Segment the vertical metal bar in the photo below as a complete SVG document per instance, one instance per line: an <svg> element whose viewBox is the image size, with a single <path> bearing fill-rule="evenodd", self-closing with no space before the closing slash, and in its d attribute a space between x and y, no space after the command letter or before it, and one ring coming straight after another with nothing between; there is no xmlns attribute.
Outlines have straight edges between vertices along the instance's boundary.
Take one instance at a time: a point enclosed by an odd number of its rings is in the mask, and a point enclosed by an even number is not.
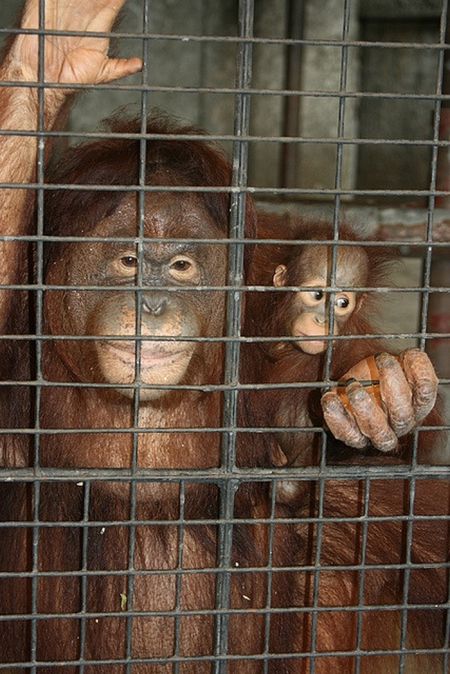
<svg viewBox="0 0 450 674"><path fill-rule="evenodd" d="M436 180L438 191L450 191L450 146L440 147L438 151L436 174ZM439 140L450 140L450 101L444 98L441 102L439 125ZM442 82L441 89L442 94L450 94L450 52L444 49L443 60ZM439 208L450 208L450 195L438 195L435 200L435 206ZM450 18L447 13L445 40L447 44L450 42Z"/></svg>
<svg viewBox="0 0 450 674"><path fill-rule="evenodd" d="M443 667L442 674L447 674L450 669L450 608L447 608L446 614L446 622L444 644L443 643L444 650ZM450 607L450 588L449 573L447 570L447 580L448 586L447 603Z"/></svg>
<svg viewBox="0 0 450 674"><path fill-rule="evenodd" d="M321 520L323 520L324 504L325 478L318 479L318 499L319 501L316 515L317 519L316 530L316 548L314 564L313 598L311 616L311 636L310 651L311 657L310 670L311 674L315 674L315 670L317 651L317 630L319 598L320 572L322 543L323 537L323 524Z"/></svg>
<svg viewBox="0 0 450 674"><path fill-rule="evenodd" d="M232 187L236 189L231 194L229 238L228 285L237 288L242 286L244 278L244 244L233 242L233 239L242 239L245 234L245 216L246 194L239 190L247 185L248 165L248 143L240 138L249 134L250 116L250 94L240 93L236 95L232 173ZM228 521L219 525L218 538L218 567L221 571L217 574L216 605L219 610L229 608L230 594L230 574L229 569L231 561L233 525ZM216 674L224 674L227 670L227 663L219 657L226 654L228 649L228 630L229 616L224 613L216 616L215 653L217 659L214 670ZM240 43L238 49L236 86L243 91L251 86L252 70L252 44L244 41ZM241 331L242 293L231 290L227 294L227 336L240 337ZM226 343L225 352L225 369L224 378L225 384L237 384L239 377L240 345L238 339ZM228 473L235 471L236 459L236 430L224 432L222 439L222 467ZM234 480L225 480L221 486L220 518L228 520L233 516L235 494L239 483ZM239 37L246 38L253 36L254 0L239 0ZM233 429L237 426L238 390L224 392L223 426Z"/></svg>
<svg viewBox="0 0 450 674"><path fill-rule="evenodd" d="M36 664L38 640L37 626L38 600L40 519L39 513L40 507L40 482L39 478L40 458L40 419L42 375L42 341L38 338L42 336L43 298L43 255L44 191L42 187L44 182L45 154L45 141L42 136L38 138L37 159L37 172L36 179L39 186L37 193L36 234L38 238L36 246L36 283L38 287L35 298L36 342L35 364L36 368L34 456L33 507L32 557L31 608L33 618L31 624L31 639L30 660L32 665L30 670L31 674L36 674ZM41 31L38 37L38 129L41 133L45 130L45 36ZM45 0L39 0L39 31L45 30Z"/></svg>
<svg viewBox="0 0 450 674"><path fill-rule="evenodd" d="M431 267L433 247L433 223L434 209L436 205L436 198L435 194L437 182L438 148L439 133L441 120L443 80L444 76L445 48L439 50L436 84L436 96L433 135L433 145L431 159L430 194L428 201L426 236L426 241L428 245L426 249L423 267L423 279L422 286L426 292L421 293L421 306L420 329L421 337L419 341L422 351L426 346L429 304L430 300L429 293L431 281ZM440 20L439 41L444 48L446 42L447 30L449 18L449 5L448 0L443 0ZM410 519L407 524L406 547L406 565L410 564L411 556L412 532L412 523ZM403 594L403 603L407 605L411 569L405 568ZM403 650L406 638L407 626L407 611L405 607L402 614L401 639L400 646ZM418 431L415 431L412 464L413 469L417 466ZM415 483L412 479L410 491L410 503L409 514L413 514L414 506ZM399 674L404 674L406 665L405 653L400 653ZM447 621L450 622L450 610L447 609ZM445 665L443 672L448 671Z"/></svg>
<svg viewBox="0 0 450 674"><path fill-rule="evenodd" d="M421 334L420 343L420 348L424 350L426 342L429 300L429 295L431 272L431 265L433 245L433 220L436 197L435 195L437 179L437 168L439 132L442 101L442 83L444 64L444 59L445 49L441 49L439 52L436 86L436 96L434 122L432 155L431 160L430 195L428 202L427 224L426 231L426 243L428 243L425 253L423 275L423 282L422 287L426 290L421 294L422 302L420 322L420 330ZM444 46L445 42L448 12L448 0L444 0L441 13L439 42Z"/></svg>
<svg viewBox="0 0 450 674"><path fill-rule="evenodd" d="M177 567L178 573L176 577L175 600L175 627L174 650L174 657L180 657L180 647L181 641L180 637L181 631L181 619L182 604L181 600L183 576L181 572L183 568L184 529L185 527L185 496L186 486L185 482L181 482L180 487L179 510L178 540L177 561ZM173 674L180 674L180 661L174 662L174 669Z"/></svg>
<svg viewBox="0 0 450 674"><path fill-rule="evenodd" d="M284 143L282 149L280 182L282 187L297 187L298 183L299 148L297 143ZM286 48L286 76L285 89L300 91L302 83L302 65L303 47L299 44L288 44ZM289 0L287 18L288 23L286 33L287 39L299 40L303 39L305 18L305 0ZM286 96L284 102L283 135L294 138L299 136L300 128L300 118L301 96Z"/></svg>
<svg viewBox="0 0 450 674"><path fill-rule="evenodd" d="M406 665L406 656L404 650L408 647L407 640L408 612L408 606L409 584L411 571L410 566L412 562L411 556L413 537L413 522L416 485L416 479L411 475L408 485L409 489L408 498L409 507L408 508L408 517L405 541L405 558L404 560L405 566L403 586L402 611L400 639L399 647L401 652L399 662L399 674L404 674Z"/></svg>
<svg viewBox="0 0 450 674"><path fill-rule="evenodd" d="M84 674L85 668L86 629L87 603L87 590L88 552L89 529L87 525L89 521L90 491L91 485L91 481L87 481L82 485L84 489L83 516L82 546L81 583L81 613L80 636L79 652L80 664L80 674Z"/></svg>
<svg viewBox="0 0 450 674"><path fill-rule="evenodd" d="M429 302L428 328L430 332L450 332L450 297L448 293L432 293ZM448 340L444 339L427 340L426 349L434 365L442 377L450 378L450 360L448 356ZM436 173L436 183L438 191L450 191L450 146L440 147L438 151ZM431 271L431 286L448 286L450 278L450 263L446 255L434 256ZM450 141L450 101L444 98L441 102L439 130L439 140ZM445 49L443 57L442 94L450 94L450 52ZM435 207L440 208L450 208L450 193L445 196L440 195L435 198ZM447 11L445 43L450 44L450 18Z"/></svg>
<svg viewBox="0 0 450 674"><path fill-rule="evenodd" d="M264 650L263 654L265 657L263 662L264 674L269 674L269 669L270 661L267 657L270 653L270 640L271 618L272 593L273 577L273 552L276 506L276 495L279 482L275 480L272 483L270 519L268 543L267 578L267 592L265 610L265 631Z"/></svg>
<svg viewBox="0 0 450 674"><path fill-rule="evenodd" d="M319 520L323 519L325 479L320 477L319 484L319 507L317 529L317 541L313 590L313 608L311 622L311 665L310 670L311 674L315 673L317 646L317 630L320 576L320 564L323 535L323 523ZM343 154L344 144L338 140L344 137L346 97L342 94L339 98L337 129L337 140L335 186L336 191L341 189ZM340 86L340 92L345 92L347 84L348 56L348 47L344 44L341 51ZM339 224L341 196L338 192L335 197L335 203L333 217L333 243L337 243L339 239ZM327 344L323 373L323 380L328 383L331 377L331 369L333 349L332 339ZM351 7L351 0L345 0L344 7L342 37L344 43L347 39L349 31ZM335 287L336 283L337 253L338 247L333 244L330 274L330 287ZM334 334L334 302L335 292L330 292L328 309L329 315L329 334ZM321 469L326 475L326 436L324 431L322 437L321 460Z"/></svg>
<svg viewBox="0 0 450 674"><path fill-rule="evenodd" d="M346 98L344 94L347 86L348 64L348 52L349 48L344 44L341 51L340 86L340 92L343 94L339 98L337 127L336 156L335 189L338 190L342 189L342 173L344 144L338 140L344 138L345 124ZM335 200L333 214L333 243L339 243L339 224L341 208L341 194L338 192L335 196ZM352 0L345 0L344 5L344 10L342 38L344 42L348 39L351 11L351 6ZM327 346L324 368L324 380L328 382L330 380L333 349L333 341L329 340ZM330 274L330 287L335 287L336 283L337 257L338 246L332 245L332 256ZM334 325L335 321L334 308L334 304L335 292L329 293L329 334L334 334Z"/></svg>
<svg viewBox="0 0 450 674"><path fill-rule="evenodd" d="M355 674L361 674L361 669L362 665L361 658L361 648L363 632L363 619L365 603L364 601L365 589L365 571L367 554L368 532L368 522L370 498L370 493L371 483L370 479L365 478L364 483L364 507L362 525L363 527L361 543L361 560L360 558L361 569L358 573L359 577L358 598L357 632L356 639L356 644L355 648L357 652L355 666Z"/></svg>
<svg viewBox="0 0 450 674"><path fill-rule="evenodd" d="M135 333L137 337L141 337L143 274L144 240L145 232L145 197L147 150L147 142L145 136L147 129L148 103L148 38L144 36L142 47L142 82L144 86L141 96L140 114L141 136L139 147L139 184L138 207L138 235L137 250L138 264L136 284L137 288L135 301L136 311ZM133 626L135 571L136 525L137 487L136 477L139 460L139 434L136 429L133 433L133 441L130 486L130 517L128 543L127 590L126 649L126 674L132 674L133 642L132 634ZM133 425L135 429L139 428L141 383L141 355L142 343L140 339L135 339L135 386L133 402ZM143 32L145 36L149 33L149 0L144 0L143 7Z"/></svg>
<svg viewBox="0 0 450 674"><path fill-rule="evenodd" d="M206 86L207 80L207 67L206 67L210 46L207 42L202 42L197 46L200 49L199 82L200 87ZM199 96L199 104L198 121L200 128L207 128L208 122L208 107L205 103L205 97L200 95ZM208 23L207 19L210 9L207 3L200 3L201 20L200 21L202 35L207 35L207 29Z"/></svg>

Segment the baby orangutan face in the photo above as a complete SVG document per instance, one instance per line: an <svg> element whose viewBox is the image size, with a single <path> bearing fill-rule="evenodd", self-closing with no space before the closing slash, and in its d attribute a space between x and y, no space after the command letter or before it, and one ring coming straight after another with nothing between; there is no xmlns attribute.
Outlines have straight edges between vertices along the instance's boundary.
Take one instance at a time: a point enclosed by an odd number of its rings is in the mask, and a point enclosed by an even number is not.
<svg viewBox="0 0 450 674"><path fill-rule="evenodd" d="M286 301L288 305L284 312L286 334L298 338L294 345L305 353L315 355L325 352L328 342L322 338L330 334L329 319L331 294L322 290L331 285L332 246L316 246L305 247L287 266L281 264L276 268L273 278L274 287L293 286L311 288L307 290L299 290L288 297ZM348 332L348 326L344 329L348 321L360 308L363 294L352 290L351 287L365 286L367 280L368 258L363 248L344 246L339 248L337 253L335 291L332 296L334 317L333 334L337 335Z"/></svg>

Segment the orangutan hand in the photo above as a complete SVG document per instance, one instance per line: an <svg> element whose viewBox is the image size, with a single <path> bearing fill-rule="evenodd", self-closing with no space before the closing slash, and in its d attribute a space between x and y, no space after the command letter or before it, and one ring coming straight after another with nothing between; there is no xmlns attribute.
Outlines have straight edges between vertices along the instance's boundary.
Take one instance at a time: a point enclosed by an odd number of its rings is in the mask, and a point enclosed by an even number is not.
<svg viewBox="0 0 450 674"><path fill-rule="evenodd" d="M364 359L348 371L342 379L343 385L324 394L321 400L325 421L332 434L347 445L357 448L363 448L369 444L384 452L395 451L399 438L418 426L434 407L436 400L438 385L438 380L433 367L427 355L417 349L409 349L396 356L386 353ZM373 385L362 385L359 380L376 383Z"/></svg>
<svg viewBox="0 0 450 674"><path fill-rule="evenodd" d="M62 35L49 35L44 38L44 82L67 84L70 89L70 84L91 84L106 83L139 71L143 65L139 58L125 59L113 59L108 57L109 38L91 36L93 32L110 32L119 13L126 0L45 0L45 29L53 31L78 31L85 34L72 36ZM9 59L12 66L21 71L21 79L28 81L38 81L38 35L21 34L14 41L9 53ZM22 16L21 29L39 29L39 0L27 0Z"/></svg>

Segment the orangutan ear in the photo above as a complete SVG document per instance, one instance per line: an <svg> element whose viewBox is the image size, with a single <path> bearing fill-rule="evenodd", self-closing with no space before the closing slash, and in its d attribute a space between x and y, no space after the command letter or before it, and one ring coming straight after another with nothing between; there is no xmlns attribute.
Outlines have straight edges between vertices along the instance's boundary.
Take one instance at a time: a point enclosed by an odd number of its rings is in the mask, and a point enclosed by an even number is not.
<svg viewBox="0 0 450 674"><path fill-rule="evenodd" d="M284 265L278 265L274 273L273 280L273 285L276 287L281 287L286 285L287 278L287 267Z"/></svg>
<svg viewBox="0 0 450 674"><path fill-rule="evenodd" d="M356 296L356 303L352 313L359 312L360 308L366 303L367 297L367 293L365 292L361 292L363 293L357 293Z"/></svg>

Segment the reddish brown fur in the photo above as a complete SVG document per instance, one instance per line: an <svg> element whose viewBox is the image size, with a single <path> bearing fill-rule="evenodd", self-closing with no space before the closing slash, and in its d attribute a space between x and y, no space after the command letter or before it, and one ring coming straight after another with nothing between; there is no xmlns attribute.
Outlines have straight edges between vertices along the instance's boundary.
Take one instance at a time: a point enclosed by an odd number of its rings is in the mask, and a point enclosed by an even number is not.
<svg viewBox="0 0 450 674"><path fill-rule="evenodd" d="M172 672L175 633L174 610L179 537L178 517L183 516L187 523L184 532L180 610L207 611L215 607L216 528L207 521L219 516L218 486L187 483L184 512L179 512L179 483L138 481L136 485L136 513L130 512L130 487L127 481L92 481L90 492L87 569L90 573L86 588L87 629L84 656L87 660L118 659L126 657L126 615L123 604L136 611L160 611L163 615L133 617L133 658L161 658L156 664L133 664L135 674ZM4 428L39 426L43 429L86 428L85 434L41 435L40 465L61 468L86 467L129 468L132 460L132 433L89 433L89 429L128 428L133 424L132 401L115 393L92 387L76 388L82 373L90 373L91 353L87 342L76 347L68 340L47 342L44 351L44 376L48 382L67 382L68 386L43 387L39 420L29 422L30 410L18 396L8 401L3 388L2 420ZM37 661L70 661L79 658L80 624L71 614L81 611L83 528L76 525L84 518L83 485L43 481L39 496L39 511L34 513L32 487L1 483L1 520L7 521L72 523L76 526L54 526L40 530L37 569L57 574L40 577L37 587L37 612L57 616L38 620ZM359 520L363 501L360 482L328 482L325 495L325 515L353 517L359 521L324 525L318 607L331 606L337 610L318 614L316 649L321 653L355 649L357 616L338 609L358 604L358 573L329 570L325 567L360 563L363 528ZM317 535L314 526L301 520L318 515L316 487L310 483L291 523L277 523L274 533L273 567L292 565L300 569L273 574L271 606L278 608L296 607L299 611L271 615L269 653L306 654L312 650L312 612L302 610L313 605L314 564ZM232 659L227 670L232 674L262 673L265 642L265 614L244 613L246 609L263 609L267 604L268 525L245 523L234 528L230 608L244 610L230 615L229 654L259 656L259 660ZM217 150L199 141L148 141L148 182L153 184L222 186L230 184L230 168ZM53 180L77 184L137 185L139 141L110 140L72 151ZM220 442L219 433L174 433L139 433L138 465L145 468L203 468L219 466ZM88 234L105 218L116 224L124 193L55 191L50 195L46 219L49 234ZM145 406L144 428L218 427L222 424L220 394L182 391ZM403 523L381 524L369 542L368 561L382 565L378 574L367 572L365 604L401 603L401 574L384 570L387 552L404 561ZM210 656L214 651L214 619L211 614L180 616L180 656ZM2 528L1 571L30 571L33 567L32 529ZM362 649L398 647L399 612L366 612L363 621ZM0 662L29 660L30 621L0 621ZM408 622L408 638L411 645L441 646L443 635L443 611L437 609L415 613ZM266 484L242 484L236 497L235 516L252 520L270 517L269 489ZM183 382L222 383L223 348L202 345ZM2 614L31 614L31 583L29 578L1 580L0 607ZM217 193L194 200L204 216L211 238L226 237L229 199ZM70 293L46 292L45 330L54 325L65 334L83 318L87 293L80 292L80 316L51 313L70 299ZM445 602L444 572L432 569L411 579L411 595L417 603ZM245 433L238 447L239 465L270 467L274 438L252 438ZM425 537L432 531L432 550L439 562L447 558L447 526L435 523L413 539L413 559L429 561L430 549ZM371 494L374 515L409 512L397 489L385 481ZM24 466L32 463L28 443L10 436L3 442L3 466ZM362 658L362 674L397 674L398 656L370 656ZM318 658L315 674L351 674L355 667L353 656ZM309 674L310 657L271 659L270 674ZM448 504L448 484L435 481L418 500L421 514L429 514L434 503ZM59 259L68 262L68 244L56 244L47 251L47 278L64 283ZM132 566L138 571L164 571L136 575L133 605L127 583L130 516L136 517L136 548ZM29 379L33 368L17 351L1 355L12 367L3 377ZM406 670L409 674L437 674L442 658L414 656ZM210 660L182 663L179 672L201 674L213 671ZM123 674L125 665L85 666L85 674ZM49 666L38 666L39 674L77 672L77 666ZM224 328L224 293L217 304L220 310L212 327L222 336ZM252 204L247 200L247 236L254 237ZM164 232L169 237L183 237L183 220ZM158 123L149 132L176 132L176 128ZM305 414L307 399L301 394L296 401L300 416ZM88 267L81 244L77 244L80 268ZM249 351L245 368L255 377L253 356ZM242 408L239 425L254 423ZM286 518L293 513L281 504L276 515ZM186 198L186 218L193 214L192 199ZM244 567L257 567L254 573L239 573ZM133 131L136 127L122 126L114 130ZM114 617L102 617L105 611L115 611ZM171 206L170 196L160 204ZM218 256L211 245L214 265ZM13 315L11 325L22 322Z"/></svg>
<svg viewBox="0 0 450 674"><path fill-rule="evenodd" d="M272 287L275 268L280 264L287 265L287 286L308 285L307 278L317 274L317 269L300 269L299 262L302 252L308 244L293 245L288 241L333 240L333 229L330 224L312 219L304 220L287 215L258 214L258 239L287 240L280 244L261 244L256 247L251 273L251 284ZM320 381L323 377L325 356L305 354L291 342L280 340L280 342L263 342L246 348L249 362L255 357L258 363L256 383L287 383ZM256 391L249 396L249 409L257 412L256 425L271 425L278 427L322 425L319 401L320 391L309 389L298 390L293 396L292 389L278 390ZM294 311L292 293L276 290L263 293L257 292L247 294L246 334L253 336L274 337L289 337L289 327ZM336 381L358 361L382 351L393 351L388 342L372 339L334 340L333 345L330 377ZM340 331L341 336L375 334L383 331L378 325L382 298L376 290L357 293L357 306ZM296 465L311 465L319 462L318 435L313 439L310 433L293 433L281 432L276 435L289 463ZM365 248L368 264L366 281L360 285L375 289L388 285L390 271L398 256L390 249L374 245ZM419 436L420 444L419 459L425 463L446 440L446 435L422 431ZM365 462L371 450L363 455L348 451L332 439L329 449L334 461ZM399 457L376 454L376 462L397 463L400 458L410 461L411 437L400 440ZM339 240L354 242L360 240L353 229L346 225L339 225ZM424 422L424 426L443 425L440 402ZM254 381L243 370L245 381ZM345 255L351 263L351 247Z"/></svg>
<svg viewBox="0 0 450 674"><path fill-rule="evenodd" d="M249 346L248 351L258 350L257 383L288 383L321 381L324 364L324 356L307 354L298 349L294 342L279 341ZM321 416L318 402L320 391L309 389L299 389L293 397L292 389L260 391L252 394L250 407L260 413L259 424L280 427L321 425ZM247 318L246 331L248 335L268 337L287 337L293 302L291 293L276 289L265 293L250 293L247 299ZM256 249L251 272L251 283L272 287L275 268L281 263L288 267L287 286L297 286L303 284L306 271L298 268L298 260L305 245L280 244L260 244ZM313 239L331 241L333 237L332 226L319 221L294 219L288 216L271 218L268 214L258 220L258 237L262 239L308 240ZM331 378L339 379L354 363L368 356L383 350L381 342L362 340L342 340L334 342ZM317 462L319 455L311 433L278 433L278 439L290 463L294 462L298 465L310 465ZM375 293L360 293L357 307L344 326L344 334L360 335L377 333L373 320L377 310ZM393 255L383 249L373 247L368 250L369 265L367 286L377 287L384 284ZM356 234L346 226L341 226L339 232L340 240L358 241Z"/></svg>

